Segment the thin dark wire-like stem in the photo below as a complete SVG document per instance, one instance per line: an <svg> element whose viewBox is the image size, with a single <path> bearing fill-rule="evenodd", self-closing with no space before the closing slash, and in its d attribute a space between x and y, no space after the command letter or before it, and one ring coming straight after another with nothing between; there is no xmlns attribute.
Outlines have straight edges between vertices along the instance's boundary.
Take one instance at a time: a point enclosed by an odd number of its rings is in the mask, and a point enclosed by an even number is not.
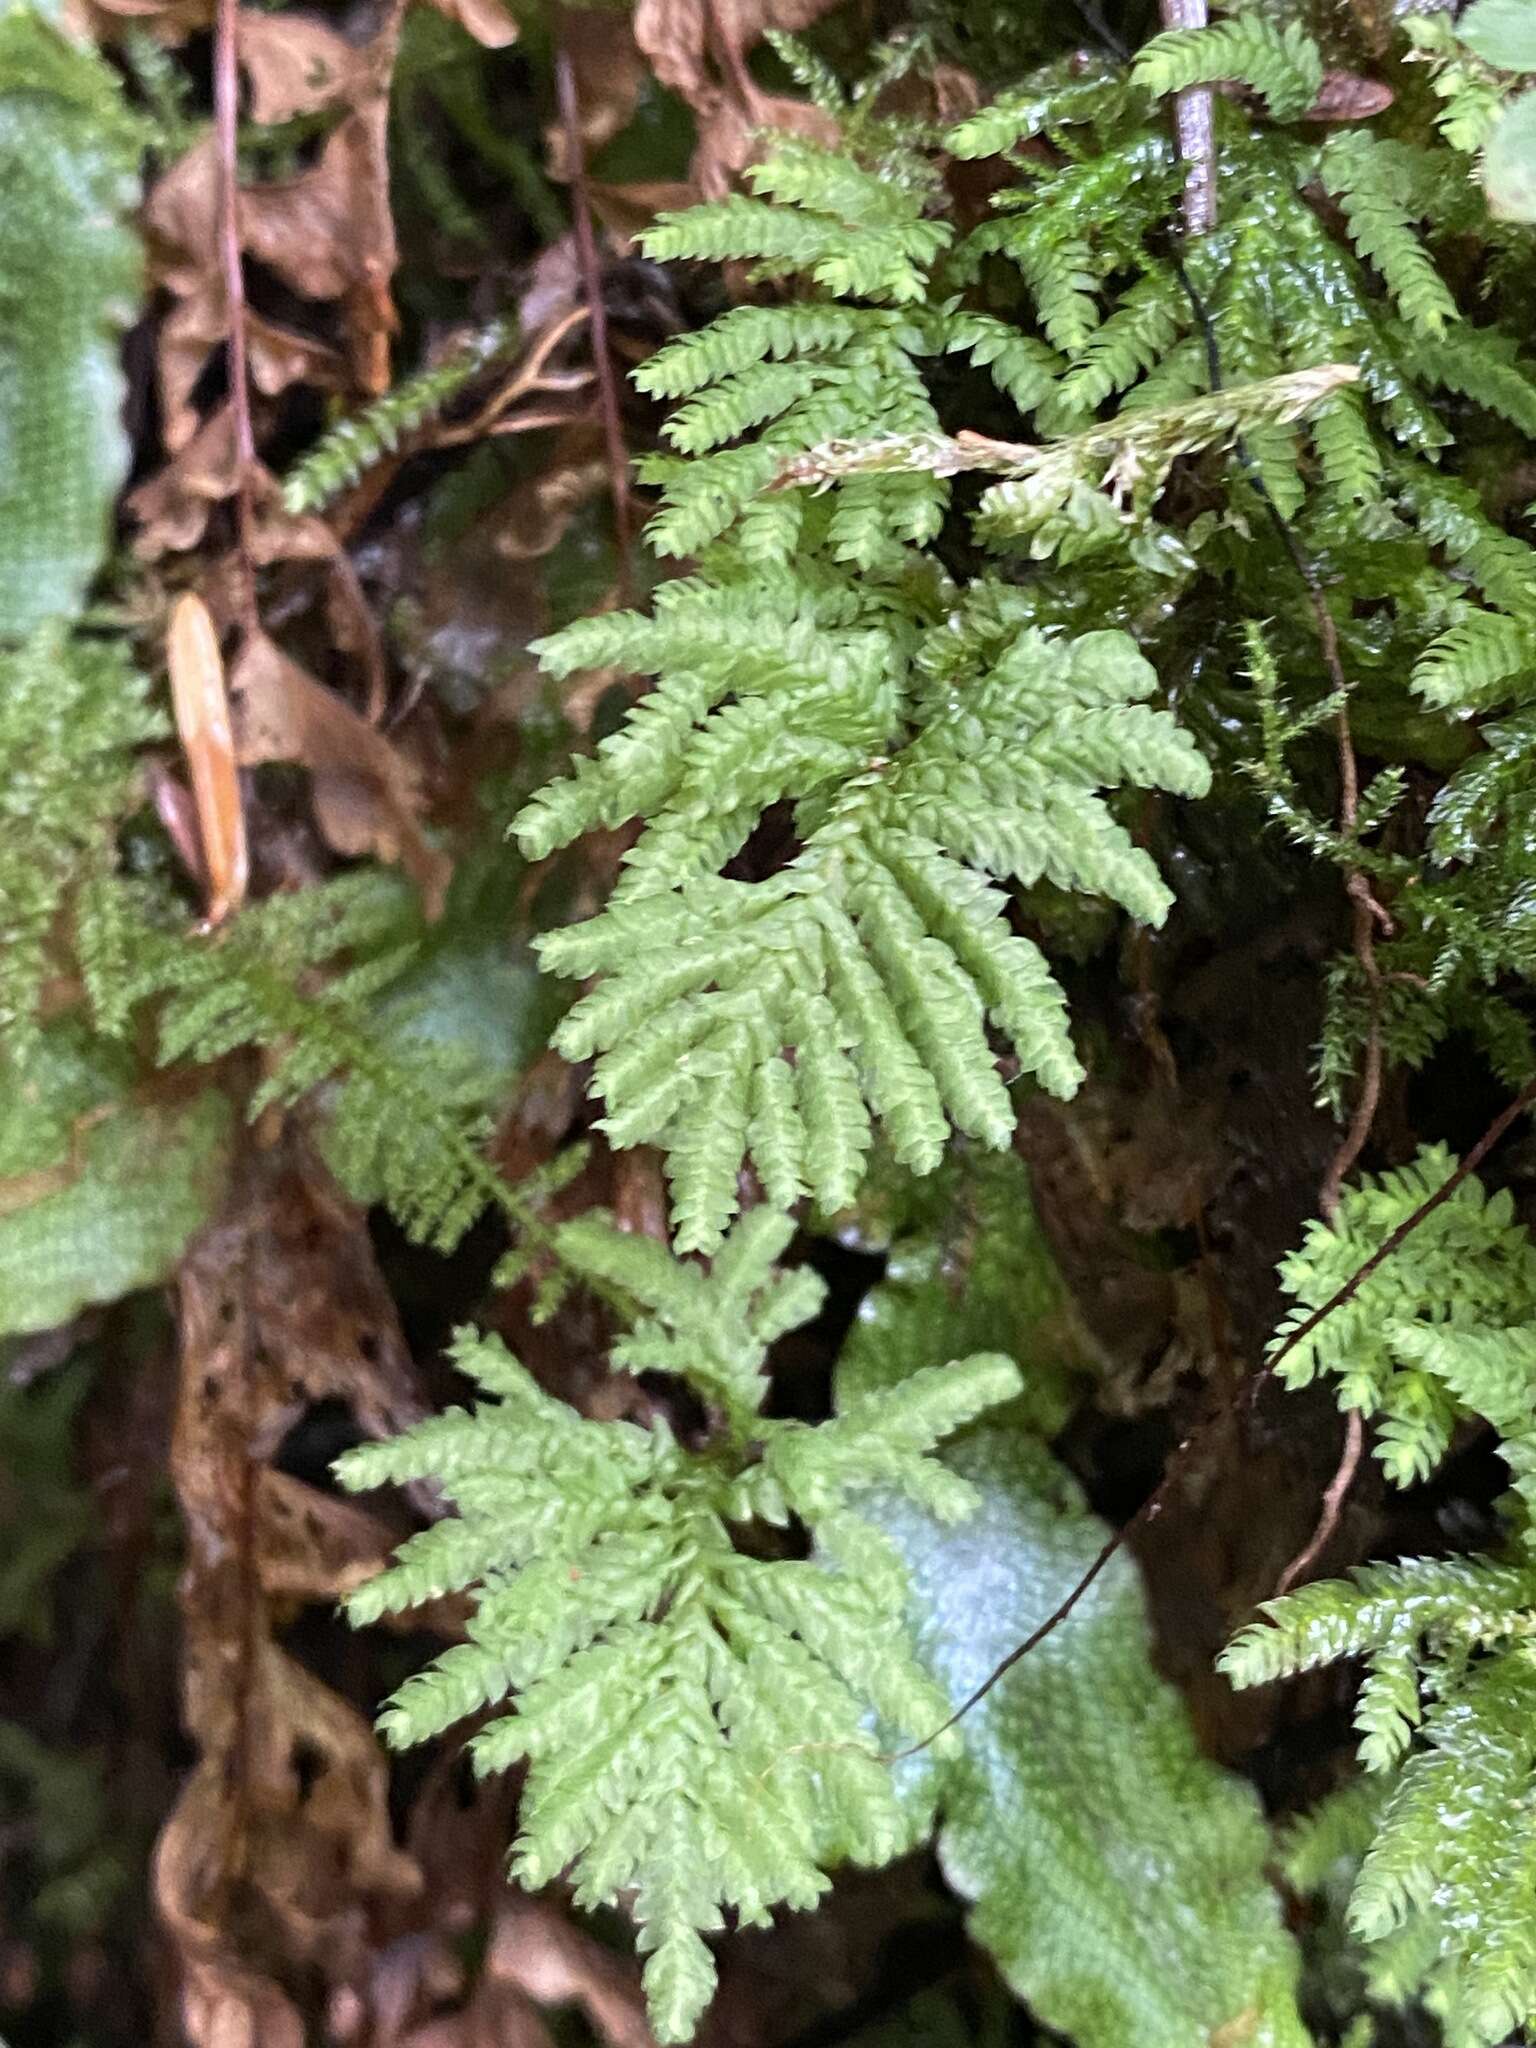
<svg viewBox="0 0 1536 2048"><path fill-rule="evenodd" d="M561 30L561 13L557 7L554 13L555 44L554 65L558 109L564 133L577 253L589 318L599 409L605 443L618 553L621 602L629 603L633 597L632 530L628 451L624 434L618 388L610 349L600 263L593 226L574 69Z"/></svg>
<svg viewBox="0 0 1536 2048"><path fill-rule="evenodd" d="M1169 1501L1190 1454L1233 1413L1245 1395L1249 1406L1273 1379L1284 1360L1355 1296L1367 1281L1474 1172L1522 1114L1536 1102L1536 1081L1534 1077L1494 1120L1445 1182L1415 1208L1319 1308L1294 1327L1273 1353L1264 1368L1179 1446L1161 1481L1134 1516L1110 1536L1085 1573L1053 1611L1003 1659L942 1724L920 1742L886 1757L887 1762L902 1761L923 1751L966 1716L1015 1667L1067 1620L1109 1563L1136 1530L1155 1519Z"/></svg>
<svg viewBox="0 0 1536 2048"><path fill-rule="evenodd" d="M228 399L233 419L236 544L240 570L238 585L242 622L248 631L256 628L253 483L256 455L250 403L247 306L243 271L239 211L238 154L239 75L238 70L238 0L217 0L213 75L215 148L217 163L217 231L225 296Z"/></svg>

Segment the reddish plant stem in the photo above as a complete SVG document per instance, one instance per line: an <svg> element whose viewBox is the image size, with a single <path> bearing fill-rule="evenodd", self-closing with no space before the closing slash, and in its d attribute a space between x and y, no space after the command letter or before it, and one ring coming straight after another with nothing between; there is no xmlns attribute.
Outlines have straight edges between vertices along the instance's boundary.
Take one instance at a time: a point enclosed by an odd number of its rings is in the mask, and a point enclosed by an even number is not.
<svg viewBox="0 0 1536 2048"><path fill-rule="evenodd" d="M1318 1520L1311 1536L1277 1581L1274 1597L1282 1596L1308 1574L1333 1537L1362 1456L1365 1436L1363 1417L1357 1408L1346 1412L1343 1446L1335 1472L1325 1492Z"/></svg>
<svg viewBox="0 0 1536 2048"><path fill-rule="evenodd" d="M1179 155L1187 170L1182 202L1185 232L1194 237L1214 227L1217 217L1217 190L1215 156L1213 92L1210 86L1195 86L1176 94L1174 104L1175 137ZM1160 0L1160 17L1164 29L1204 28L1208 23L1208 0Z"/></svg>
<svg viewBox="0 0 1536 2048"><path fill-rule="evenodd" d="M562 34L559 8L554 13L555 44L554 63L557 103L565 138L577 254L589 318L600 416L604 434L619 563L620 602L628 604L633 599L632 528L628 455L608 330L599 257L593 226L577 91L573 66Z"/></svg>
<svg viewBox="0 0 1536 2048"><path fill-rule="evenodd" d="M226 353L228 392L234 431L236 549L239 563L238 592L243 626L250 632L257 626L255 579L253 482L255 466L255 447L250 404L247 313L239 215L238 150L239 79L238 66L238 0L217 0L214 57L214 124L217 167L217 231L224 286L227 330Z"/></svg>

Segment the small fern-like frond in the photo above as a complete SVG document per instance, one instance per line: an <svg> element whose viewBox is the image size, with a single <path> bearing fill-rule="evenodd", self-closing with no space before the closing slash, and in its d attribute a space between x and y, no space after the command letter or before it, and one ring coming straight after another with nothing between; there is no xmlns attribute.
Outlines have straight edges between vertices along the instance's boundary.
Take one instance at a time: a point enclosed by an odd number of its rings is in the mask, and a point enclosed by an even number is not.
<svg viewBox="0 0 1536 2048"><path fill-rule="evenodd" d="M295 463L283 483L284 509L293 516L318 511L355 485L432 419L489 363L510 346L517 336L514 322L496 320L438 362L406 378L358 412L339 420Z"/></svg>
<svg viewBox="0 0 1536 2048"><path fill-rule="evenodd" d="M1274 120L1289 121L1305 113L1316 99L1324 77L1324 62L1316 43L1296 21L1278 24L1262 13L1246 10L1208 28L1168 30L1154 37L1138 51L1132 75L1137 86L1159 98L1199 85L1226 82L1242 84L1263 97Z"/></svg>
<svg viewBox="0 0 1536 2048"><path fill-rule="evenodd" d="M456 1590L476 1593L470 1636L400 1688L383 1719L391 1741L416 1743L489 1706L498 1711L472 1743L483 1771L528 1762L512 1869L531 1888L568 1871L583 1905L633 1902L653 2023L662 2041L687 2040L714 1986L714 1965L704 1938L730 1908L743 1924L765 1924L773 1907L814 1905L833 1859L884 1862L907 1841L894 1783L879 1756L878 1728L925 1734L944 1717L944 1698L917 1662L904 1622L904 1570L885 1536L858 1518L853 1496L876 1485L954 1518L971 1510L971 1490L927 1455L949 1433L1019 1387L1007 1360L978 1356L857 1399L820 1427L761 1417L763 1355L771 1338L815 1310L819 1284L770 1273L787 1233L782 1219L761 1211L744 1220L707 1274L586 1217L572 1252L633 1287L647 1307L626 1343L625 1364L678 1373L735 1419L727 1438L702 1452L684 1450L665 1428L586 1420L542 1390L495 1338L460 1337L455 1360L488 1397L342 1459L341 1478L353 1489L431 1476L459 1512L405 1543L393 1568L351 1597L358 1622ZM819 1539L816 1562L772 1555L772 1532L794 1517ZM733 1533L757 1524L751 1555Z"/></svg>
<svg viewBox="0 0 1536 2048"><path fill-rule="evenodd" d="M667 1146L680 1247L709 1249L736 1208L739 1162L748 1155L779 1204L808 1193L830 1210L852 1199L870 1134L869 1111L887 1125L899 1158L921 1172L938 1164L950 1123L995 1148L1007 1143L1014 1115L986 1035L990 1021L1047 1088L1069 1094L1080 1078L1060 995L1037 948L1007 928L997 878L1103 893L1146 922L1161 922L1170 898L1150 862L1112 818L1098 791L1124 783L1198 793L1208 782L1204 762L1166 714L1144 707L1156 679L1126 636L1107 632L1057 644L1029 632L1000 647L962 693L913 697L902 642L886 631L773 630L765 616L750 638L722 631L717 594L704 588L655 619L606 626L634 647L652 637L680 666L596 759L534 800L517 823L525 852L537 856L595 823L644 813L651 819L607 912L543 940L544 958L562 974L603 979L570 1013L556 1041L572 1059L595 1055L612 1141ZM772 879L752 884L719 876L766 808L794 803L803 849Z"/></svg>
<svg viewBox="0 0 1536 2048"><path fill-rule="evenodd" d="M1436 212L1437 180L1427 154L1401 142L1378 138L1352 128L1331 138L1321 155L1324 187L1339 201L1354 247L1382 276L1408 326L1417 334L1438 340L1459 317L1457 305L1422 243L1418 223Z"/></svg>

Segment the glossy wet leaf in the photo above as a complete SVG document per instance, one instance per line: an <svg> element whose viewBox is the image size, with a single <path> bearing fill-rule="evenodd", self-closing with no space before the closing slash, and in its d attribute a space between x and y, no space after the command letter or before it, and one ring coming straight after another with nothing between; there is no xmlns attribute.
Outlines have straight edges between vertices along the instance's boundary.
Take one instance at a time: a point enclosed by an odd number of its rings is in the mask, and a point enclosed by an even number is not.
<svg viewBox="0 0 1536 2048"><path fill-rule="evenodd" d="M1527 0L1475 0L1457 22L1457 37L1485 62L1497 68L1510 71L1536 71L1536 8Z"/></svg>
<svg viewBox="0 0 1536 2048"><path fill-rule="evenodd" d="M1484 157L1484 177L1490 211L1499 219L1521 222L1536 222L1536 92L1528 92L1517 98L1500 119L1489 140Z"/></svg>
<svg viewBox="0 0 1536 2048"><path fill-rule="evenodd" d="M1309 2040L1294 2003L1298 1956L1264 1872L1271 1842L1252 1788L1200 1756L1182 1700L1154 1671L1142 1592L1134 1565L1123 1556L1112 1563L1069 1621L1014 1670L961 1724L962 1759L937 1765L927 1753L907 1767L912 1802L939 1809L938 1852L947 1883L973 1906L967 1926L1039 2019L1085 2048L1205 2048L1220 2040L1261 2048L1304 2048ZM912 1576L920 1645L955 1705L1067 1595L1108 1535L1052 1452L1024 1430L1002 1422L970 1432L945 1461L982 1493L982 1505L969 1523L947 1527L910 1506L891 1504L881 1518Z"/></svg>
<svg viewBox="0 0 1536 2048"><path fill-rule="evenodd" d="M112 71L93 51L72 42L31 6L0 14L0 292L0 635L24 635L44 620L75 613L107 550L113 501L127 473L129 450L121 422L124 386L118 359L122 333L135 314L139 290L139 247L127 221L135 200L138 139Z"/></svg>
<svg viewBox="0 0 1536 2048"><path fill-rule="evenodd" d="M938 1812L937 1848L948 1884L972 1906L968 1928L1040 2019L1086 2048L1202 2048L1227 2039L1260 2048L1300 2048L1308 2040L1293 2003L1297 1957L1264 1874L1270 1839L1251 1789L1199 1756L1183 1701L1155 1672L1137 1568L1123 1555L1112 1563L1073 1616L962 1721L955 1762L925 1752L901 1768L916 1829ZM1034 1212L1022 1161L965 1162L965 1177L880 1189L870 1201L872 1236L886 1203L890 1276L867 1296L838 1366L838 1397L899 1382L923 1359L950 1356L975 1341L1014 1351L1026 1392L996 1419L962 1434L942 1459L982 1495L970 1521L948 1526L914 1505L887 1500L877 1517L910 1571L919 1648L955 1706L1071 1591L1108 1536L1039 1432L1060 1425L1073 1353L1061 1282Z"/></svg>

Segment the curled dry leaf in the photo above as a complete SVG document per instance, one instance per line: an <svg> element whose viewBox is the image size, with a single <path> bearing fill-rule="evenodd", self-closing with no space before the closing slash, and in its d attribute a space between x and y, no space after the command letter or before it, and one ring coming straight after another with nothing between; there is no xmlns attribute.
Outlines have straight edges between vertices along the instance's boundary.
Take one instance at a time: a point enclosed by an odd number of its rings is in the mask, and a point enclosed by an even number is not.
<svg viewBox="0 0 1536 2048"><path fill-rule="evenodd" d="M388 739L260 632L247 637L231 674L239 760L245 765L274 761L297 762L310 770L317 821L331 847L348 857L368 854L403 866L420 888L429 917L441 911L449 870L446 858L428 843L418 821L420 794L414 770Z"/></svg>
<svg viewBox="0 0 1536 2048"><path fill-rule="evenodd" d="M167 640L167 662L176 727L189 770L195 804L202 872L206 882L208 922L217 925L243 902L249 874L244 817L222 658L214 622L201 597L185 592L173 606Z"/></svg>
<svg viewBox="0 0 1536 2048"><path fill-rule="evenodd" d="M237 54L248 84L248 118L260 125L273 125L350 100L366 88L371 70L368 56L318 20L290 11L270 15L247 7L237 17Z"/></svg>
<svg viewBox="0 0 1536 2048"><path fill-rule="evenodd" d="M501 0L432 0L432 4L450 20L455 22L485 48L505 48L515 42L519 34L517 21Z"/></svg>
<svg viewBox="0 0 1536 2048"><path fill-rule="evenodd" d="M1393 104L1395 96L1392 88L1383 81L1346 70L1331 69L1325 72L1317 97L1303 118L1313 122L1351 122L1370 118L1381 113Z"/></svg>
<svg viewBox="0 0 1536 2048"><path fill-rule="evenodd" d="M151 194L145 210L154 279L172 295L157 336L157 370L166 448L174 455L188 447L219 415L201 421L192 396L213 351L223 347L227 331L223 283L217 255L217 161L211 138L193 148L165 173ZM347 383L347 366L340 352L324 342L248 310L248 358L252 384L264 396L273 397L297 382L335 391Z"/></svg>
<svg viewBox="0 0 1536 2048"><path fill-rule="evenodd" d="M263 123L343 109L315 164L286 180L242 188L238 210L242 246L299 295L339 305L345 352L251 310L248 340L251 380L258 391L272 397L298 381L333 391L351 384L369 395L388 387L389 343L396 322L388 290L398 256L389 204L386 140L389 83L398 39L398 6L372 42L356 47L322 24L302 16L241 11L237 51L248 83L253 118ZM165 446L174 454L188 446L200 429L193 391L228 330L218 233L219 172L215 138L209 136L171 165L153 188L145 208L153 277L172 299L156 343Z"/></svg>
<svg viewBox="0 0 1536 2048"><path fill-rule="evenodd" d="M186 552L199 545L214 507L228 499L235 489L235 440L233 408L226 402L210 414L160 470L128 495L125 508L138 527L135 549L147 561L169 554Z"/></svg>
<svg viewBox="0 0 1536 2048"><path fill-rule="evenodd" d="M751 81L744 59L770 28L796 33L826 13L833 0L638 0L633 23L634 38L661 83L681 95L700 116L711 113L724 93L734 97L748 118L755 118L754 105L763 98Z"/></svg>
<svg viewBox="0 0 1536 2048"><path fill-rule="evenodd" d="M698 115L698 139L691 166L694 189L706 199L724 197L747 168L762 157L764 131L784 131L804 135L809 140L832 147L837 141L837 126L833 118L804 101L755 92L749 101L723 95Z"/></svg>

